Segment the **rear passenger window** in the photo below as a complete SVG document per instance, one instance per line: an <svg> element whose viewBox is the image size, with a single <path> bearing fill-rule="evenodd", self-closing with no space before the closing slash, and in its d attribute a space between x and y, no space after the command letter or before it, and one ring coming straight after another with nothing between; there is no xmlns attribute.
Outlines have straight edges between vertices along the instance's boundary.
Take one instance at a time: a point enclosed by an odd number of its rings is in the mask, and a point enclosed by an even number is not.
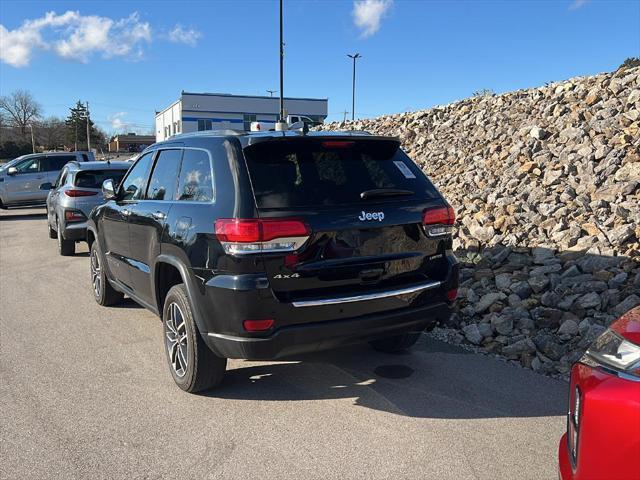
<svg viewBox="0 0 640 480"><path fill-rule="evenodd" d="M210 159L207 152L200 150L185 149L183 153L183 158L180 173L177 194L175 198L180 201L191 201L210 202L214 200L214 192L212 171Z"/></svg>
<svg viewBox="0 0 640 480"><path fill-rule="evenodd" d="M178 174L180 167L180 161L182 154L182 150L174 149L170 150L164 150L160 152L155 164L153 172L150 179L146 198L152 200L172 200L175 195L177 184Z"/></svg>
<svg viewBox="0 0 640 480"><path fill-rule="evenodd" d="M76 156L51 156L45 158L43 171L57 171L63 168L66 163L76 160Z"/></svg>

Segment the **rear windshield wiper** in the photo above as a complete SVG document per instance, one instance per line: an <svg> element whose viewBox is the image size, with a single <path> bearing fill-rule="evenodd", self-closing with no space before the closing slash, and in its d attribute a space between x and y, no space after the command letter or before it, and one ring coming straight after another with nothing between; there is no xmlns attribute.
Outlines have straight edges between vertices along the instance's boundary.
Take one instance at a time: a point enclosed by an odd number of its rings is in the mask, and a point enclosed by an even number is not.
<svg viewBox="0 0 640 480"><path fill-rule="evenodd" d="M380 189L373 189L364 191L360 193L361 199L366 199L379 197L396 196L404 196L413 195L416 193L413 191L404 189L386 188Z"/></svg>

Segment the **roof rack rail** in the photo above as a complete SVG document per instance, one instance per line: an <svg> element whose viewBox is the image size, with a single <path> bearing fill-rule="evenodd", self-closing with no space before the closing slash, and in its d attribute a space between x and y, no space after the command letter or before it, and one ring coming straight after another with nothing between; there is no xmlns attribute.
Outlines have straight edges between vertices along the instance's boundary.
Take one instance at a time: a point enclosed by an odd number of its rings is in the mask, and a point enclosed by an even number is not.
<svg viewBox="0 0 640 480"><path fill-rule="evenodd" d="M215 130L207 130L177 134L170 137L164 140L167 141L188 137L199 136L224 136L233 135L237 136L246 134L245 130L227 129L219 129Z"/></svg>

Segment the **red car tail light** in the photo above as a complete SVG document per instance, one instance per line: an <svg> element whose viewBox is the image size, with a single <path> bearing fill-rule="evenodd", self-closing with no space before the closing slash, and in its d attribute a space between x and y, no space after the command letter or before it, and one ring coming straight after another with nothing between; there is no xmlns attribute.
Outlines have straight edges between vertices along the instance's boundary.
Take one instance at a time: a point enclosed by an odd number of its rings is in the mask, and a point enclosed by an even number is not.
<svg viewBox="0 0 640 480"><path fill-rule="evenodd" d="M84 221L86 220L86 216L81 212L76 210L65 210L65 220L70 223L73 222L79 222Z"/></svg>
<svg viewBox="0 0 640 480"><path fill-rule="evenodd" d="M68 190L64 190L65 195L66 195L70 197L78 197L93 196L98 194L98 192L96 191L80 190L75 189L72 189Z"/></svg>
<svg viewBox="0 0 640 480"><path fill-rule="evenodd" d="M438 237L452 234L452 227L455 222L455 212L451 206L448 205L444 207L438 207L426 210L423 215L423 224L425 231L429 237Z"/></svg>
<svg viewBox="0 0 640 480"><path fill-rule="evenodd" d="M259 332L266 331L270 329L274 326L275 321L272 319L262 319L260 320L245 320L243 323L244 329L249 332Z"/></svg>
<svg viewBox="0 0 640 480"><path fill-rule="evenodd" d="M241 254L267 252L282 252L293 251L301 247L306 241L311 233L309 226L299 219L218 219L215 223L215 232L225 251L230 254Z"/></svg>
<svg viewBox="0 0 640 480"><path fill-rule="evenodd" d="M458 294L458 290L457 289L453 289L448 291L447 292L447 299L451 302L452 302L456 299Z"/></svg>

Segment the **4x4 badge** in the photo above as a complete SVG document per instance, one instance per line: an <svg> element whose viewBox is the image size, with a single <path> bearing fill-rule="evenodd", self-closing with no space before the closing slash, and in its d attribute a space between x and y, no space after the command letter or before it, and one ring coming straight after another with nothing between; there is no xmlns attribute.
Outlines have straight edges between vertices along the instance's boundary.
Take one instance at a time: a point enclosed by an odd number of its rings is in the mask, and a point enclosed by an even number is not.
<svg viewBox="0 0 640 480"><path fill-rule="evenodd" d="M274 276L274 279L282 279L299 278L301 274L297 273L292 273L294 274L278 274Z"/></svg>

